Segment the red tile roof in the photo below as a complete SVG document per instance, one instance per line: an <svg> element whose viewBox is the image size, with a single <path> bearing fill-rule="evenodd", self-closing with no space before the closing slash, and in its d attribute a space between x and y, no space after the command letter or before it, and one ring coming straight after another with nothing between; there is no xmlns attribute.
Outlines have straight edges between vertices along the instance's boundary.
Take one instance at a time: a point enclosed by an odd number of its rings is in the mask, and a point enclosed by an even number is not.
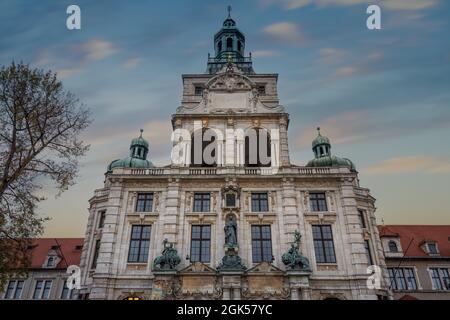
<svg viewBox="0 0 450 320"><path fill-rule="evenodd" d="M46 260L49 251L51 251L53 246L55 251L61 259L56 268L66 268L70 265L79 265L82 249L84 238L41 238L39 239L33 239L29 251L31 254L31 268L35 269L43 268L42 267Z"/></svg>
<svg viewBox="0 0 450 320"><path fill-rule="evenodd" d="M426 241L432 241L437 243L440 256L450 257L450 225L386 225L382 226L378 226L380 235L381 237L388 236L400 237L400 240L403 251L405 252L412 238L413 240L411 245L405 255L409 257L427 257L428 255L421 249L421 245Z"/></svg>

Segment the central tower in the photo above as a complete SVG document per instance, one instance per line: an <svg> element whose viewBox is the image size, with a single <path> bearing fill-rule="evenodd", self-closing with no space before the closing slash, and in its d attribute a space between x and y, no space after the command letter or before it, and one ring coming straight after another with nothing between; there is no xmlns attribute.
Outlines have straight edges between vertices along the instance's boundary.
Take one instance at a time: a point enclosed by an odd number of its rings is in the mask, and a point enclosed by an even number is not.
<svg viewBox="0 0 450 320"><path fill-rule="evenodd" d="M172 154L172 164L180 166L225 166L275 168L289 165L289 157L287 135L289 117L283 106L279 104L277 88L278 74L258 74L253 71L251 57L245 57L245 36L237 27L229 12L221 30L214 35L215 57L208 59L208 68L206 74L183 74L183 95L181 105L172 117L174 133L174 148ZM202 153L210 142L216 148L212 155L213 161L205 161L204 157L199 158L193 153ZM206 131L211 131L208 137L204 139Z"/></svg>
<svg viewBox="0 0 450 320"><path fill-rule="evenodd" d="M214 35L214 41L215 57L208 56L207 73L213 74L222 69L229 59L241 69L245 74L253 74L254 72L252 66L251 53L249 57L245 57L245 36L236 26L236 22L231 17L231 8L229 5L228 10L228 16L225 20L221 29Z"/></svg>

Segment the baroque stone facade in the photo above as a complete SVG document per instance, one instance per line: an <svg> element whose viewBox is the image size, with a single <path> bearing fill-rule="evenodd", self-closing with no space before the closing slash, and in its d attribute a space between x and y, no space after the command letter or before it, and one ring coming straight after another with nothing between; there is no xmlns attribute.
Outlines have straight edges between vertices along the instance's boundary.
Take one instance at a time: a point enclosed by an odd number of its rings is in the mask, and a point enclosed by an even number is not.
<svg viewBox="0 0 450 320"><path fill-rule="evenodd" d="M387 274L381 273L379 286L374 289L367 287L367 267L373 264L384 267L383 252L376 225L374 200L368 189L360 187L357 172L350 160L331 156L329 139L320 135L313 144L316 161L306 167L292 164L289 157L288 136L289 116L279 102L277 90L278 74L258 74L253 71L251 57L244 57L245 38L229 16L215 38L216 57L208 59L208 73L183 75L183 95L181 105L172 117L174 146L171 165L158 168L146 161L148 143L141 137L133 140L129 160L113 162L108 168L103 189L96 190L90 201L89 216L81 261L82 275L82 294L88 299L121 299L130 298L153 299L375 299L388 296ZM248 131L254 128L267 132L268 164L250 164ZM214 164L195 163L195 133L214 130Z"/></svg>

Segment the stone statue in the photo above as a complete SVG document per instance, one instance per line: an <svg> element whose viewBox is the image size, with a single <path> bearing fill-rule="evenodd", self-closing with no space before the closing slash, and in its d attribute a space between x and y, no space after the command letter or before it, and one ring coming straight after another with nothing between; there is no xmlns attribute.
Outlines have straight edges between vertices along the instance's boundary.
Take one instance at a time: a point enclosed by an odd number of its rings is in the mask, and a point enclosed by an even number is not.
<svg viewBox="0 0 450 320"><path fill-rule="evenodd" d="M230 215L227 220L224 228L225 236L225 245L228 246L233 247L237 245L237 226L236 221L234 217Z"/></svg>
<svg viewBox="0 0 450 320"><path fill-rule="evenodd" d="M305 271L310 272L311 270L309 260L305 257L301 255L299 247L300 243L301 235L297 229L294 234L294 241L291 245L291 248L287 252L282 255L282 260L285 265L287 269L294 270Z"/></svg>
<svg viewBox="0 0 450 320"><path fill-rule="evenodd" d="M153 264L153 270L160 271L170 271L175 270L176 267L181 261L180 257L179 257L176 249L174 248L172 243L169 243L167 239L164 239L163 244L164 250L163 248L162 255L155 258Z"/></svg>

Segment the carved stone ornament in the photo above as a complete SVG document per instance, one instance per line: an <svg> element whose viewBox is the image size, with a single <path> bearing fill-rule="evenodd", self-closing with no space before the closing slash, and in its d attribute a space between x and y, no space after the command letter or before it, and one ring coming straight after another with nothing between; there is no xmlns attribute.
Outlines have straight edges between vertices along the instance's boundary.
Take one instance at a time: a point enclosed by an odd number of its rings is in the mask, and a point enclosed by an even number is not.
<svg viewBox="0 0 450 320"><path fill-rule="evenodd" d="M229 248L226 252L225 256L222 259L222 261L217 268L217 270L222 271L244 271L247 269L245 265L242 264L242 260L237 253L237 250L234 248Z"/></svg>

